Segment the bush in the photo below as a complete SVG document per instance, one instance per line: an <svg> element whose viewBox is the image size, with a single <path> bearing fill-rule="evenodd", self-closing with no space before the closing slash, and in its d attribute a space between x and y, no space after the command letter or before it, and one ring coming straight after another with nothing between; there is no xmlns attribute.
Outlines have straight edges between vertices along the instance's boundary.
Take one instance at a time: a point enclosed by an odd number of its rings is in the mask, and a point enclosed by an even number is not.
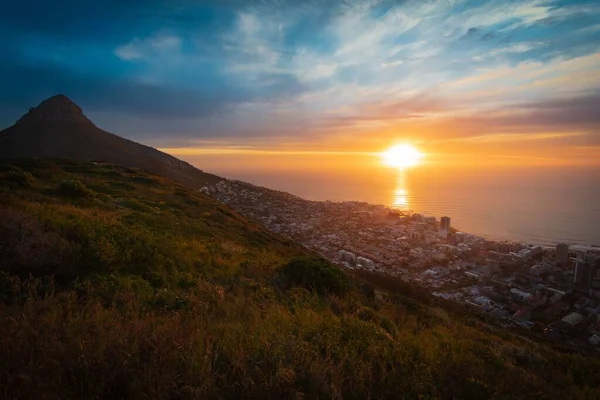
<svg viewBox="0 0 600 400"><path fill-rule="evenodd" d="M20 169L15 167L15 168L2 173L0 177L10 187L31 187L35 183L35 179L31 173L25 172Z"/></svg>
<svg viewBox="0 0 600 400"><path fill-rule="evenodd" d="M299 286L311 291L315 291L319 294L332 293L339 295L346 293L351 287L350 279L345 273L330 263L323 259L303 258L299 258L292 261L283 267L281 271L282 276L285 283L291 286Z"/></svg>
<svg viewBox="0 0 600 400"><path fill-rule="evenodd" d="M93 192L85 186L82 182L74 180L63 180L59 185L57 189L58 194L68 197L77 198L86 198L93 197Z"/></svg>
<svg viewBox="0 0 600 400"><path fill-rule="evenodd" d="M7 209L0 209L0 270L7 271L22 275L33 274L37 276L50 273L60 275L67 272L69 266L73 264L77 256L78 251L77 246L67 241L54 232L46 232L37 219L18 211Z"/></svg>
<svg viewBox="0 0 600 400"><path fill-rule="evenodd" d="M141 202L136 199L131 198L129 199L117 199L117 205L135 211L147 213L152 213L156 211L153 208Z"/></svg>

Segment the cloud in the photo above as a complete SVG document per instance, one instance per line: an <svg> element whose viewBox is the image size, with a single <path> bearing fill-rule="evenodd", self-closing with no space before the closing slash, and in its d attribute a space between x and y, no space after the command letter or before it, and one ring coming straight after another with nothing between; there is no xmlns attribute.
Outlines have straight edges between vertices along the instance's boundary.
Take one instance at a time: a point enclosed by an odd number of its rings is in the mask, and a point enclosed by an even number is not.
<svg viewBox="0 0 600 400"><path fill-rule="evenodd" d="M499 106L478 112L468 105L458 103L443 97L441 93L431 93L427 95L408 97L402 100L377 103L366 103L338 114L323 117L316 128L328 132L344 132L350 142L365 135L365 130L373 136L378 132L382 138L390 135L382 135L382 130L391 132L398 137L410 137L433 143L468 142L473 144L545 141L587 144L600 143L600 116L597 112L600 106L600 90L594 93L586 94L575 97L554 97L516 104Z"/></svg>
<svg viewBox="0 0 600 400"><path fill-rule="evenodd" d="M596 105L595 92L600 89L600 29L600 5L592 1L565 2L557 0L465 1L294 0L160 2L153 0L138 2L74 2L67 0L48 2L28 0L14 5L0 16L0 34L15 39L0 44L5 61L0 68L0 119L18 104L25 108L56 92L65 92L107 123L107 128L124 129L136 135L156 135L165 131L183 141L195 136L207 138L269 138L293 136L296 142L326 140L360 131L361 135L412 134L434 139L491 134L565 134L570 128L575 132L592 132L586 138L594 137L597 125L590 104Z"/></svg>
<svg viewBox="0 0 600 400"><path fill-rule="evenodd" d="M532 42L518 43L502 48L493 51L489 54L496 55L511 53L524 53L532 50L536 48L547 44L547 42L540 41L542 42Z"/></svg>
<svg viewBox="0 0 600 400"><path fill-rule="evenodd" d="M282 55L281 34L285 24L276 19L261 18L256 14L249 12L239 12L236 23L232 32L223 35L222 39L224 46L228 51L232 61L226 67L229 71L253 74L255 72L270 72L272 71L281 72L280 63Z"/></svg>
<svg viewBox="0 0 600 400"><path fill-rule="evenodd" d="M464 141L482 143L489 143L508 142L512 143L526 141L536 141L541 140L545 141L549 140L575 137L588 135L587 133L577 132L570 133L535 133L526 135L520 134L493 134L477 136L470 136L465 138L455 139L455 141Z"/></svg>
<svg viewBox="0 0 600 400"><path fill-rule="evenodd" d="M143 58L143 52L139 48L139 44L137 40L135 40L127 44L119 47L114 51L117 56L122 59L127 61L132 60L139 59Z"/></svg>
<svg viewBox="0 0 600 400"><path fill-rule="evenodd" d="M324 29L319 30L322 42L328 43L327 52L308 44L291 51L281 44L298 18L279 14L268 14L260 19L248 14L240 14L238 27L239 43L255 58L237 58L230 70L236 73L245 74L255 81L260 72L289 73L314 91L324 92L333 87L344 87L351 83L370 89L371 95L388 96L390 85L406 93L425 91L458 78L468 77L471 72L478 73L470 58L459 53L473 53L473 60L491 62L501 58L509 63L526 54L539 56L540 51L555 52L551 41L527 41L487 44L481 48L462 49L457 47L460 37L469 36L485 38L481 43L486 43L499 34L489 30L495 27L499 31L510 25L512 31L525 28L556 15L566 18L581 8L573 8L568 12L559 13L554 5L547 2L531 1L524 3L515 3L514 7L497 1L492 1L470 7L467 12L458 13L449 2L420 3L405 3L399 7L391 6L379 13L373 14L373 5L362 3L347 8L337 14L332 14ZM365 89L346 93L345 104L359 104L368 99L358 97ZM337 106L337 99L330 98L331 106Z"/></svg>
<svg viewBox="0 0 600 400"><path fill-rule="evenodd" d="M457 139L481 142L508 141L516 141L570 139L584 141L600 141L600 116L596 111L600 105L600 92L588 95L572 98L552 98L489 110L485 113L453 116L449 115L437 123L445 128L445 137L435 139L453 140Z"/></svg>
<svg viewBox="0 0 600 400"><path fill-rule="evenodd" d="M182 41L180 37L170 34L157 34L157 35L144 39L135 38L126 44L120 46L115 49L113 53L123 60L128 61L144 59L148 59L154 57L166 57L179 54L181 49Z"/></svg>
<svg viewBox="0 0 600 400"><path fill-rule="evenodd" d="M554 98L535 101L511 107L512 109L522 111L521 116L516 116L506 122L511 124L518 125L526 124L530 125L551 126L559 127L565 125L570 127L587 128L600 134L600 113L597 112L600 108L600 90L595 93L573 98Z"/></svg>

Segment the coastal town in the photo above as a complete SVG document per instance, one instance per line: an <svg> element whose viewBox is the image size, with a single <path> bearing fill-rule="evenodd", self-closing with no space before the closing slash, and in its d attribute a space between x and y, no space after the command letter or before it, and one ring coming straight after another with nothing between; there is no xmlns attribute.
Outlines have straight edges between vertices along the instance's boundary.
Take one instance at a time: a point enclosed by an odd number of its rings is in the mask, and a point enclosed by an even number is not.
<svg viewBox="0 0 600 400"><path fill-rule="evenodd" d="M450 217L437 218L360 202L309 201L286 193L255 186L240 181L224 180L211 187L203 187L202 191L231 206L243 215L261 222L270 229L294 240L346 269L360 269L397 278L411 285L422 288L437 297L452 301L486 314L495 319L504 327L525 328L551 341L576 348L600 353L600 248L559 243L554 247L533 244L490 240L453 229Z"/></svg>

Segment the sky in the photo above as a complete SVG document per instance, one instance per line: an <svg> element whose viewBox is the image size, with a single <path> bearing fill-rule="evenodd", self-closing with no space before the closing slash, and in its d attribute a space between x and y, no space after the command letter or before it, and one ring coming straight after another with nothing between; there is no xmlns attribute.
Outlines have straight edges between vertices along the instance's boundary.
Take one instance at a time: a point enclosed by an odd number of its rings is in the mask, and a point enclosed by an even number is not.
<svg viewBox="0 0 600 400"><path fill-rule="evenodd" d="M572 1L556 0L485 1L441 0L429 1L343 0L115 1L21 0L0 5L0 52L0 127L9 126L30 107L55 94L64 93L83 108L87 116L104 129L184 157L227 155L284 156L320 154L349 157L378 152L398 142L410 142L435 159L509 163L600 164L600 141L600 2L593 0Z"/></svg>

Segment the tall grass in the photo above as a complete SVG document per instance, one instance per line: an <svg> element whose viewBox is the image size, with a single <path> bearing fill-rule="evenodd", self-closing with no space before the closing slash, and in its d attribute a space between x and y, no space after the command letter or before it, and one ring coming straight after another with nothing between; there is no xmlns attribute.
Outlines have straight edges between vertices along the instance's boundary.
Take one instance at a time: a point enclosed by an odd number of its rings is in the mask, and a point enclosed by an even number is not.
<svg viewBox="0 0 600 400"><path fill-rule="evenodd" d="M509 342L454 322L431 324L427 315L412 314L400 306L382 303L379 311L363 306L353 309L350 299L342 298L344 310L338 315L331 310L331 300L320 297L315 293L289 293L281 298L256 300L254 295L239 289L223 292L212 290L198 291L182 310L148 309L138 301L134 293L118 293L119 302L109 306L94 298L83 300L73 291L38 293L35 280L12 283L26 292L26 296L16 290L14 300L0 309L0 393L3 398L258 398L450 398L470 399L493 398L596 398L599 362L530 347L517 341Z"/></svg>
<svg viewBox="0 0 600 400"><path fill-rule="evenodd" d="M212 200L157 177L115 167L42 161L21 163L16 167L32 175L31 186L12 187L0 201L0 398L116 399L121 398L330 398L363 399L374 398L441 399L528 398L596 399L600 382L600 363L597 359L558 353L544 346L509 335L483 331L457 310L429 302L426 296L376 277L366 276L375 286L351 277L294 244L268 232ZM56 185L67 179L78 179L93 195L84 199L57 194Z"/></svg>

